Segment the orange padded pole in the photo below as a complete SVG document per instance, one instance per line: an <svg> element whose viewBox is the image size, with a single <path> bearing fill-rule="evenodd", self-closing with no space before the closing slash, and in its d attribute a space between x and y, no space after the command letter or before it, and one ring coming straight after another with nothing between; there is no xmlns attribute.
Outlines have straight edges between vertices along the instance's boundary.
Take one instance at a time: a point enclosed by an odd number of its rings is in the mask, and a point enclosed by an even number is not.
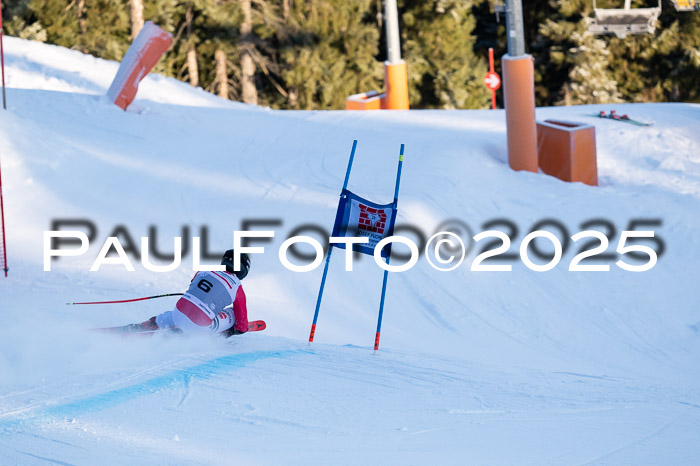
<svg viewBox="0 0 700 466"><path fill-rule="evenodd" d="M385 82L386 94L383 109L402 110L409 110L409 105L407 71L407 64L402 60L397 63L393 63L385 62Z"/></svg>
<svg viewBox="0 0 700 466"><path fill-rule="evenodd" d="M534 73L534 63L531 55L522 55L515 58L505 54L502 58L504 97L506 114L508 159L510 167L514 170L525 170L538 173L537 131L535 116Z"/></svg>

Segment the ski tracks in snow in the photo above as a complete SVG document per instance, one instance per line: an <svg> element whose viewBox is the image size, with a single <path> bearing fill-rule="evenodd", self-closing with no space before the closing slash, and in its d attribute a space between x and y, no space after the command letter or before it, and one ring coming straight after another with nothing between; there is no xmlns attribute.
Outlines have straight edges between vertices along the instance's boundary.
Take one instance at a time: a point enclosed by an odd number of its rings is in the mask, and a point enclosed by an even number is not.
<svg viewBox="0 0 700 466"><path fill-rule="evenodd" d="M224 432L234 432L240 442L252 442L264 435L276 439L274 446L261 446L265 465L283 461L282 452L300 460L290 464L302 464L314 443L320 442L318 454L346 451L348 463L364 463L368 451L381 452L378 462L430 461L425 452L441 451L434 460L445 464L534 462L540 464L603 462L637 452L638 446L682 428L690 434L697 432L700 416L696 399L689 390L649 385L631 378L573 372L524 369L500 370L463 359L385 349L374 355L369 347L318 345L311 346L282 338L254 336L223 350L216 350L137 371L104 383L105 374L90 386L89 377L77 378L89 387L6 412L0 418L0 429L6 442L19 442L15 452L0 456L22 462L24 450L62 465L94 450L96 441L113 443L107 456L116 462L138 445L146 450L145 463L173 455L171 437L180 442L177 452L186 452L190 441L198 452L209 451ZM511 447L499 452L484 448L499 439ZM348 450L348 442L368 445L367 450ZM64 388L54 383L43 392ZM551 442L548 448L532 448L543 442ZM65 451L64 456L49 454L55 450Z"/></svg>

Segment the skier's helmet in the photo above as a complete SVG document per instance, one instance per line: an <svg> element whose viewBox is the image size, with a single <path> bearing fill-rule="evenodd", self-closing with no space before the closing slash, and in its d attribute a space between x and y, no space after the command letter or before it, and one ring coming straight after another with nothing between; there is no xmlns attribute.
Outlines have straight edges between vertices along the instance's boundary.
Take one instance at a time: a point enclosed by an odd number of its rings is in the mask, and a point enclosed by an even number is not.
<svg viewBox="0 0 700 466"><path fill-rule="evenodd" d="M226 252L222 258L221 264L226 266L227 272L231 273L237 276L240 280L244 279L247 275L249 271L251 262L249 255L245 253L241 253L240 258L240 271L234 271L234 253L233 249L231 249L226 251Z"/></svg>

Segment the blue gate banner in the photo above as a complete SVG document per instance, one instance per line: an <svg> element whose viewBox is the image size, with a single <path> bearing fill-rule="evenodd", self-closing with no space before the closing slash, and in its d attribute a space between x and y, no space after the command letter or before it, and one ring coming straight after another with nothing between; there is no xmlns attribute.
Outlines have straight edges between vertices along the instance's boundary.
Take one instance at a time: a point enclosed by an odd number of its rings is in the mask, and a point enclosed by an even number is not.
<svg viewBox="0 0 700 466"><path fill-rule="evenodd" d="M370 242L363 244L353 244L353 250L364 254L373 255L375 246L385 237L392 236L396 217L397 207L396 201L389 204L378 204L367 200L344 188L341 193L332 236L337 237L367 237ZM382 250L381 256L387 258L390 253L390 244ZM345 250L346 245L340 243L331 245Z"/></svg>

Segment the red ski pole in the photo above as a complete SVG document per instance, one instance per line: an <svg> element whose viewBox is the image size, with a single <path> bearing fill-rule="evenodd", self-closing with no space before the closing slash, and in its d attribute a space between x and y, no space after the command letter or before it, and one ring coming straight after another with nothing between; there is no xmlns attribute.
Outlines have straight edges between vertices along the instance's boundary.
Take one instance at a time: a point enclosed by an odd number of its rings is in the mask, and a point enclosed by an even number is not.
<svg viewBox="0 0 700 466"><path fill-rule="evenodd" d="M146 297L132 299L122 300L107 301L85 302L71 302L65 304L67 305L75 305L98 304L104 304L123 303L140 301L158 298L164 297L175 296L182 296L184 293L172 293L168 294L165 294Z"/></svg>

